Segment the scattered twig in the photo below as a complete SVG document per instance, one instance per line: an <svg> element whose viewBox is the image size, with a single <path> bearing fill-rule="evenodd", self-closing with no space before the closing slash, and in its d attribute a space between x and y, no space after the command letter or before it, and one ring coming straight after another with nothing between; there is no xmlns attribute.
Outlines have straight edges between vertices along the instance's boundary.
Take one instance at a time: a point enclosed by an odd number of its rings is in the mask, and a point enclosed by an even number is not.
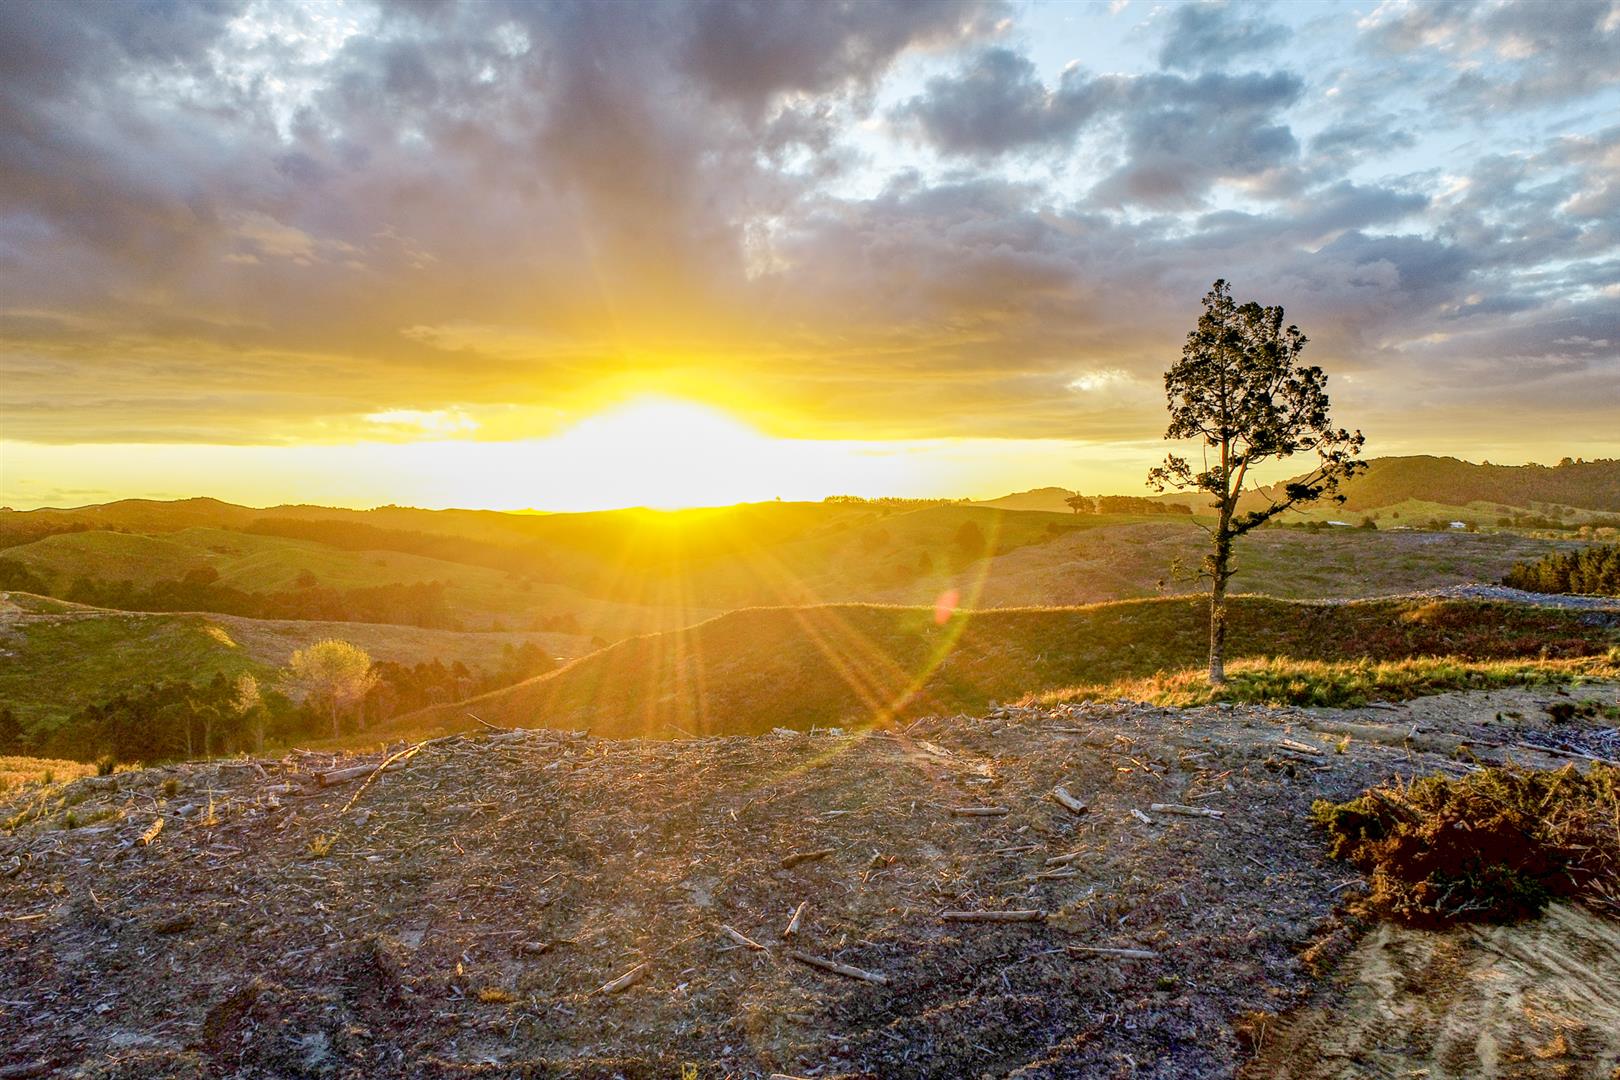
<svg viewBox="0 0 1620 1080"><path fill-rule="evenodd" d="M1010 811L1008 807L994 806L971 806L967 807L954 807L950 809L951 815L961 817L990 817L1007 815Z"/></svg>
<svg viewBox="0 0 1620 1080"><path fill-rule="evenodd" d="M1149 809L1157 813L1169 814L1190 817L1223 818L1226 812L1206 807L1195 807L1178 804L1158 803L1152 803Z"/></svg>
<svg viewBox="0 0 1620 1080"><path fill-rule="evenodd" d="M796 908L787 925L782 932L781 936L785 939L792 937L798 932L802 919L807 907L808 901L802 901Z"/></svg>
<svg viewBox="0 0 1620 1080"><path fill-rule="evenodd" d="M1020 910L946 911L941 914L942 920L956 922L1035 922L1044 921L1047 917L1046 911L1030 909Z"/></svg>
<svg viewBox="0 0 1620 1080"><path fill-rule="evenodd" d="M794 852L780 859L780 866L785 869L805 862L820 859L837 853L835 848L824 848L805 852Z"/></svg>
<svg viewBox="0 0 1620 1080"><path fill-rule="evenodd" d="M887 986L889 979L882 974L871 972L835 961L811 955L798 950L787 950L787 956L807 965L826 971L855 979Z"/></svg>
<svg viewBox="0 0 1620 1080"><path fill-rule="evenodd" d="M1115 948L1073 945L1067 947L1073 951L1132 959L1152 959L1157 958L1157 952L1141 949Z"/></svg>
<svg viewBox="0 0 1620 1080"><path fill-rule="evenodd" d="M725 935L738 944L751 950L760 951L766 951L766 947L732 927L723 923L720 928Z"/></svg>
<svg viewBox="0 0 1620 1080"><path fill-rule="evenodd" d="M650 961L645 961L632 968L624 974L604 984L591 993L594 995L601 994L617 994L634 985L642 979L650 968Z"/></svg>

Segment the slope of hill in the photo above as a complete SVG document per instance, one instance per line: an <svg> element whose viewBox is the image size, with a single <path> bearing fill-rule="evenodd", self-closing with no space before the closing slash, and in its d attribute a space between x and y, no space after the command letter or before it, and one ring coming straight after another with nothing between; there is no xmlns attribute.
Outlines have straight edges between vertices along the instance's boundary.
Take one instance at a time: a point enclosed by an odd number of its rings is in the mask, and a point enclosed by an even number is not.
<svg viewBox="0 0 1620 1080"><path fill-rule="evenodd" d="M1262 529L1244 537L1237 547L1235 587L1245 592L1292 599L1369 598L1462 584L1499 582L1513 563L1580 546L1572 542L1540 540L1507 533L1368 531L1344 528L1317 532L1289 529ZM1195 525L1162 522L1065 533L1049 543L1018 549L967 568L961 575L964 593L979 607L1071 605L1121 599L1202 592L1208 584L1191 576L1208 550L1208 535ZM933 598L914 590L880 598L892 602L926 602ZM1179 576L1170 570L1177 563L1186 572Z"/></svg>
<svg viewBox="0 0 1620 1080"><path fill-rule="evenodd" d="M1455 505L1484 502L1530 509L1534 504L1553 504L1620 513L1620 460L1573 461L1551 467L1533 464L1516 466L1477 464L1447 457L1415 456L1373 459L1367 472L1345 485L1346 510L1372 509L1409 499L1439 501Z"/></svg>
<svg viewBox="0 0 1620 1080"><path fill-rule="evenodd" d="M138 686L169 677L199 684L220 673L230 677L246 672L268 677L285 664L293 650L326 638L341 638L362 647L376 659L411 664L437 659L483 667L495 666L504 648L534 641L557 657L576 657L591 648L587 638L535 633L468 633L381 624L251 619L202 613L144 614L105 610L18 593L0 593L0 704L12 708L27 726L49 722Z"/></svg>
<svg viewBox="0 0 1620 1080"><path fill-rule="evenodd" d="M409 714L369 738L470 728L468 711L497 726L560 727L616 736L751 734L782 727L873 723L892 717L963 711L1044 689L1136 677L1199 665L1207 647L1207 603L1196 599L1162 599L1066 608L1017 608L955 614L941 624L934 609L853 605L739 610L686 630L625 640L547 675L456 705ZM1398 659L1432 654L1474 659L1598 654L1620 638L1616 630L1569 612L1467 602L1371 601L1349 604L1310 604L1240 596L1232 603L1229 659L1283 657L1307 660Z"/></svg>
<svg viewBox="0 0 1620 1080"><path fill-rule="evenodd" d="M1043 487L1005 495L994 499L977 502L972 505L1012 510L1039 511L1054 513L1073 513L1065 501L1076 493L1063 487Z"/></svg>

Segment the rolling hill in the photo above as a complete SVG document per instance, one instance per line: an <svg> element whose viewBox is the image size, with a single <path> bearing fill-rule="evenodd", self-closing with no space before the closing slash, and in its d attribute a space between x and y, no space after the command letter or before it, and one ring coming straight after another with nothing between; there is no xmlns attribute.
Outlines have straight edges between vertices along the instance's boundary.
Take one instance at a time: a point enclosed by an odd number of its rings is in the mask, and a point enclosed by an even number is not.
<svg viewBox="0 0 1620 1080"><path fill-rule="evenodd" d="M367 738L415 736L470 727L469 712L496 726L577 728L608 736L756 734L780 727L861 724L932 713L948 714L1046 689L1100 683L1197 666L1207 651L1206 602L1190 598L1132 601L1063 608L1018 608L955 614L941 624L933 608L845 605L737 610L690 629L621 641L547 675L466 702L403 716ZM1242 596L1232 602L1230 657L1290 657L1303 660L1398 659L1434 654L1477 659L1597 654L1620 637L1575 613L1466 602L1372 601L1350 604L1311 604Z"/></svg>
<svg viewBox="0 0 1620 1080"><path fill-rule="evenodd" d="M249 619L206 613L132 613L95 608L19 593L0 593L0 704L12 708L27 726L65 716L80 708L161 678L180 678L199 684L218 674L272 676L294 650L325 638L339 638L360 645L376 659L411 664L437 659L483 667L494 666L506 646L535 641L557 657L575 657L592 648L587 639L564 635L528 633L468 633L381 624Z"/></svg>

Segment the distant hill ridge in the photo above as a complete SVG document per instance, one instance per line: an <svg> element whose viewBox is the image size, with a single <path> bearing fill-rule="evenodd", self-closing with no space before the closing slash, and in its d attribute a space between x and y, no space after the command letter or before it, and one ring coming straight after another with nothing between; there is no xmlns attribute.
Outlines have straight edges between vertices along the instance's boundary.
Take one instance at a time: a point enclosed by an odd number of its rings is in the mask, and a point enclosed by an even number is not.
<svg viewBox="0 0 1620 1080"><path fill-rule="evenodd" d="M1512 465L1478 464L1451 457L1419 455L1372 458L1367 471L1344 486L1345 511L1363 512L1410 501L1462 506L1475 502L1493 503L1528 510L1543 503L1597 511L1620 512L1620 459L1566 460L1552 466L1536 464ZM1042 487L974 504L1011 510L1069 511L1065 501L1076 492L1060 487ZM1172 494L1159 497L1202 509L1208 498L1195 494ZM1250 494L1249 501L1257 506L1269 489L1265 486Z"/></svg>

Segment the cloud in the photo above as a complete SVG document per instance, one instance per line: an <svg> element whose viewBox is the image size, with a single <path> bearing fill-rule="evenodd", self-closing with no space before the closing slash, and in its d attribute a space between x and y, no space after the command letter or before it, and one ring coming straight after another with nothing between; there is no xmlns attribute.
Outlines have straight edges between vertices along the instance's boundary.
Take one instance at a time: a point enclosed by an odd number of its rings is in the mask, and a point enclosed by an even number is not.
<svg viewBox="0 0 1620 1080"><path fill-rule="evenodd" d="M41 441L268 442L544 433L614 394L653 389L745 404L774 430L797 435L1153 438L1163 424L1159 382L1213 277L1229 277L1241 295L1287 305L1370 428L1421 398L1434 418L1490 398L1480 370L1527 371L1524 395L1495 391L1499 403L1605 400L1601 379L1620 379L1612 286L1620 272L1620 131L1609 119L1613 6L1573 4L1536 21L1518 8L1384 5L1359 25L1343 17L1223 6L1076 13L1123 43L1105 73L1062 58L1098 56L1086 34L1031 50L1031 12L994 3L482 3L293 5L247 0L158 6L15 4L0 23L0 417L7 438ZM1472 88L1473 71L1504 77L1500 94Z"/></svg>
<svg viewBox="0 0 1620 1080"><path fill-rule="evenodd" d="M1265 19L1238 17L1229 4L1200 2L1178 5L1170 15L1170 28L1159 54L1159 61L1162 67L1193 71L1225 67L1234 59L1268 51L1288 40L1292 33L1286 26Z"/></svg>

